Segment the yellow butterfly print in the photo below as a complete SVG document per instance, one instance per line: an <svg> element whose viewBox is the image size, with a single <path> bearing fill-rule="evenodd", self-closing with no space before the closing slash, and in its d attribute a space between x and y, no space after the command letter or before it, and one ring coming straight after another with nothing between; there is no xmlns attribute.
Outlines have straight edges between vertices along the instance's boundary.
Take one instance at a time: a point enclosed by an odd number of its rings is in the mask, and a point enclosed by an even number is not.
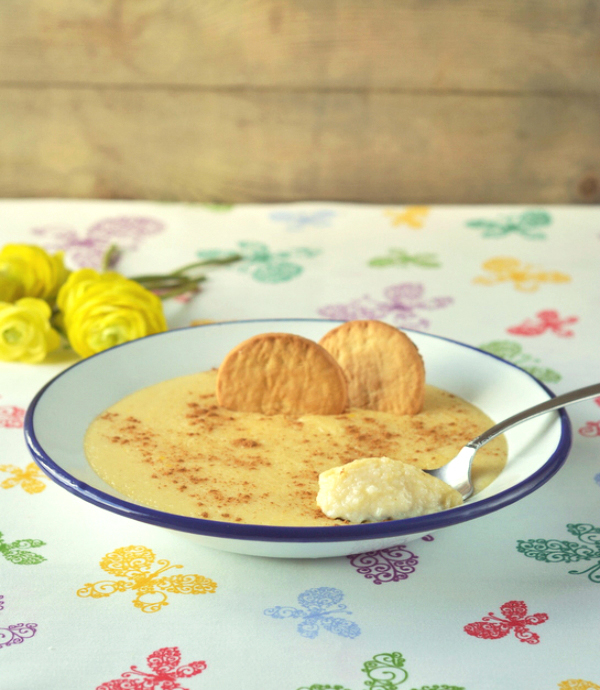
<svg viewBox="0 0 600 690"><path fill-rule="evenodd" d="M182 568L182 565L171 565L169 561L164 559L157 560L155 565L160 566L156 571L150 571L155 561L155 554L149 549L143 546L130 546L119 548L107 554L100 562L101 568L110 574L123 577L126 579L101 581L94 583L87 583L77 591L77 596L97 598L107 597L116 592L135 591L138 595L132 600L135 607L147 613L157 612L164 606L168 605L167 592L181 594L203 594L215 592L218 583L197 574L163 576L164 571L174 568Z"/></svg>
<svg viewBox="0 0 600 690"><path fill-rule="evenodd" d="M423 227L425 219L429 212L429 207L425 206L410 206L401 211L397 211L390 209L385 211L386 215L391 218L391 223L393 226L406 225L410 227L418 229Z"/></svg>
<svg viewBox="0 0 600 690"><path fill-rule="evenodd" d="M0 488L7 489L20 485L27 493L34 494L43 491L46 487L45 483L39 479L43 475L35 463L29 463L24 470L18 467L11 465L0 465L0 472L5 472L13 475L5 480L0 484Z"/></svg>
<svg viewBox="0 0 600 690"><path fill-rule="evenodd" d="M557 271L543 271L512 257L495 257L483 263L482 268L492 275L484 276L477 276L472 282L483 285L493 285L505 282L512 282L516 290L526 292L533 292L538 290L542 283L562 283L571 281L570 276Z"/></svg>
<svg viewBox="0 0 600 690"><path fill-rule="evenodd" d="M559 683L559 690L600 690L600 685L587 681L579 679L571 679Z"/></svg>

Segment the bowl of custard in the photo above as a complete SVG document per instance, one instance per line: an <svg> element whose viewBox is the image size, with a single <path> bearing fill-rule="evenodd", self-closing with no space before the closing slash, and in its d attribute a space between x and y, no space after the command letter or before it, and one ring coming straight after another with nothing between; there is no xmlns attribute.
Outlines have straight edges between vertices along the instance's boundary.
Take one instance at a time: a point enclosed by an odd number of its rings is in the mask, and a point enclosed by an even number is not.
<svg viewBox="0 0 600 690"><path fill-rule="evenodd" d="M81 499L110 512L194 538L200 545L241 554L288 558L314 558L350 555L389 548L491 514L527 496L552 478L567 458L571 443L570 423L564 409L541 416L516 427L478 451L473 469L476 491L463 505L425 515L357 524L324 516L316 502L319 472L361 457L415 458L425 470L429 463L450 460L464 444L495 423L554 396L552 391L528 372L489 353L460 342L422 332L405 331L419 350L425 365L427 387L423 411L409 418L353 408L339 415L272 415L233 412L220 407L214 393L217 370L229 351L248 338L265 333L291 333L316 341L341 322L321 319L270 319L212 323L169 331L118 346L73 364L47 383L32 400L25 417L25 441L36 463L54 482Z"/></svg>

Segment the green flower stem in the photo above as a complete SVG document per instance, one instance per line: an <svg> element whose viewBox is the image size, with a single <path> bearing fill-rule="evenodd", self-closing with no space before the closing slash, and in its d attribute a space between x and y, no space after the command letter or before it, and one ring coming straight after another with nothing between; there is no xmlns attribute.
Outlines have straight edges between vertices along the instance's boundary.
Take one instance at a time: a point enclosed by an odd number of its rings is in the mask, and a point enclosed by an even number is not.
<svg viewBox="0 0 600 690"><path fill-rule="evenodd" d="M163 300L182 294L197 291L200 283L206 280L206 276L199 276L193 279L183 276L178 276L167 275L163 276L143 276L131 279L138 283L148 290L153 292Z"/></svg>
<svg viewBox="0 0 600 690"><path fill-rule="evenodd" d="M111 266L116 262L119 256L119 249L117 245L111 244L105 252L102 258L101 272L105 272L110 270Z"/></svg>
<svg viewBox="0 0 600 690"><path fill-rule="evenodd" d="M229 255L221 257L216 257L209 259L205 259L201 261L192 263L182 267L168 275L181 275L193 269L213 266L226 265L238 261L242 259L242 255L237 253L233 253Z"/></svg>
<svg viewBox="0 0 600 690"><path fill-rule="evenodd" d="M189 264L168 274L162 275L143 275L130 278L147 289L154 292L163 300L185 293L197 291L200 283L208 279L204 273L197 275L188 275L189 272L199 268L205 268L230 264L243 258L238 254L232 254L224 257L203 260Z"/></svg>
<svg viewBox="0 0 600 690"><path fill-rule="evenodd" d="M131 277L130 280L135 281L146 289L153 292L163 300L174 297L181 294L198 291L200 283L206 280L206 275L202 273L195 275L189 275L189 273L198 269L229 264L241 260L242 256L236 252L225 256L207 259L186 265L168 274L153 274ZM102 272L109 271L120 255L118 245L111 245L104 254L101 267Z"/></svg>

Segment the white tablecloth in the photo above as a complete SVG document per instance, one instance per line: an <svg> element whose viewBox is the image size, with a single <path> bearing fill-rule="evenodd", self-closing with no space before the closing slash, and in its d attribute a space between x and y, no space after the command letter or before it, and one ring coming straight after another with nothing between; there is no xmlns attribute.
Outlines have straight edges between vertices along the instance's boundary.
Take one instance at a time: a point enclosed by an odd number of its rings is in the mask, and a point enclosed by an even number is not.
<svg viewBox="0 0 600 690"><path fill-rule="evenodd" d="M542 488L506 509L394 549L362 556L315 560L262 559L207 549L182 536L97 509L55 485L33 465L23 439L23 413L37 390L75 359L63 354L38 365L0 363L0 687L7 690L79 690L99 688L284 690L337 688L502 690L600 687L600 399L570 407L574 446L565 466ZM211 253L241 252L242 261L212 271L201 292L188 301L172 300L165 306L170 328L196 321L279 317L378 318L395 325L441 335L492 351L533 373L557 394L600 381L600 209L589 207L391 207L325 203L219 206L134 202L7 200L0 202L0 243L28 243L64 252L69 268L98 267L104 251L114 242L123 250L116 270L126 275L169 271ZM168 604L153 612L133 605L144 574L158 569L163 561L216 583L216 588L201 595L169 593ZM105 569L107 554L128 553L141 546L149 564L145 572L119 575ZM107 581L104 598L84 596L87 586ZM527 557L518 544L537 539L537 558Z"/></svg>

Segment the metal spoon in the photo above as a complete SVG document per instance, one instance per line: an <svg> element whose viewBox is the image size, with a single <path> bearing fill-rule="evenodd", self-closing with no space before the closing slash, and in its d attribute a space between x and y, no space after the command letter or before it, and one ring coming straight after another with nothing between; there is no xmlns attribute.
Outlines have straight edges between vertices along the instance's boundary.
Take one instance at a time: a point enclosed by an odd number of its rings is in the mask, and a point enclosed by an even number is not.
<svg viewBox="0 0 600 690"><path fill-rule="evenodd" d="M471 480L471 465L476 452L484 445L500 434L525 421L547 412L600 395L600 384L594 384L556 397L527 409L495 425L465 445L453 459L443 466L437 469L426 471L430 474L440 479L454 488L466 499L470 497L474 490Z"/></svg>

